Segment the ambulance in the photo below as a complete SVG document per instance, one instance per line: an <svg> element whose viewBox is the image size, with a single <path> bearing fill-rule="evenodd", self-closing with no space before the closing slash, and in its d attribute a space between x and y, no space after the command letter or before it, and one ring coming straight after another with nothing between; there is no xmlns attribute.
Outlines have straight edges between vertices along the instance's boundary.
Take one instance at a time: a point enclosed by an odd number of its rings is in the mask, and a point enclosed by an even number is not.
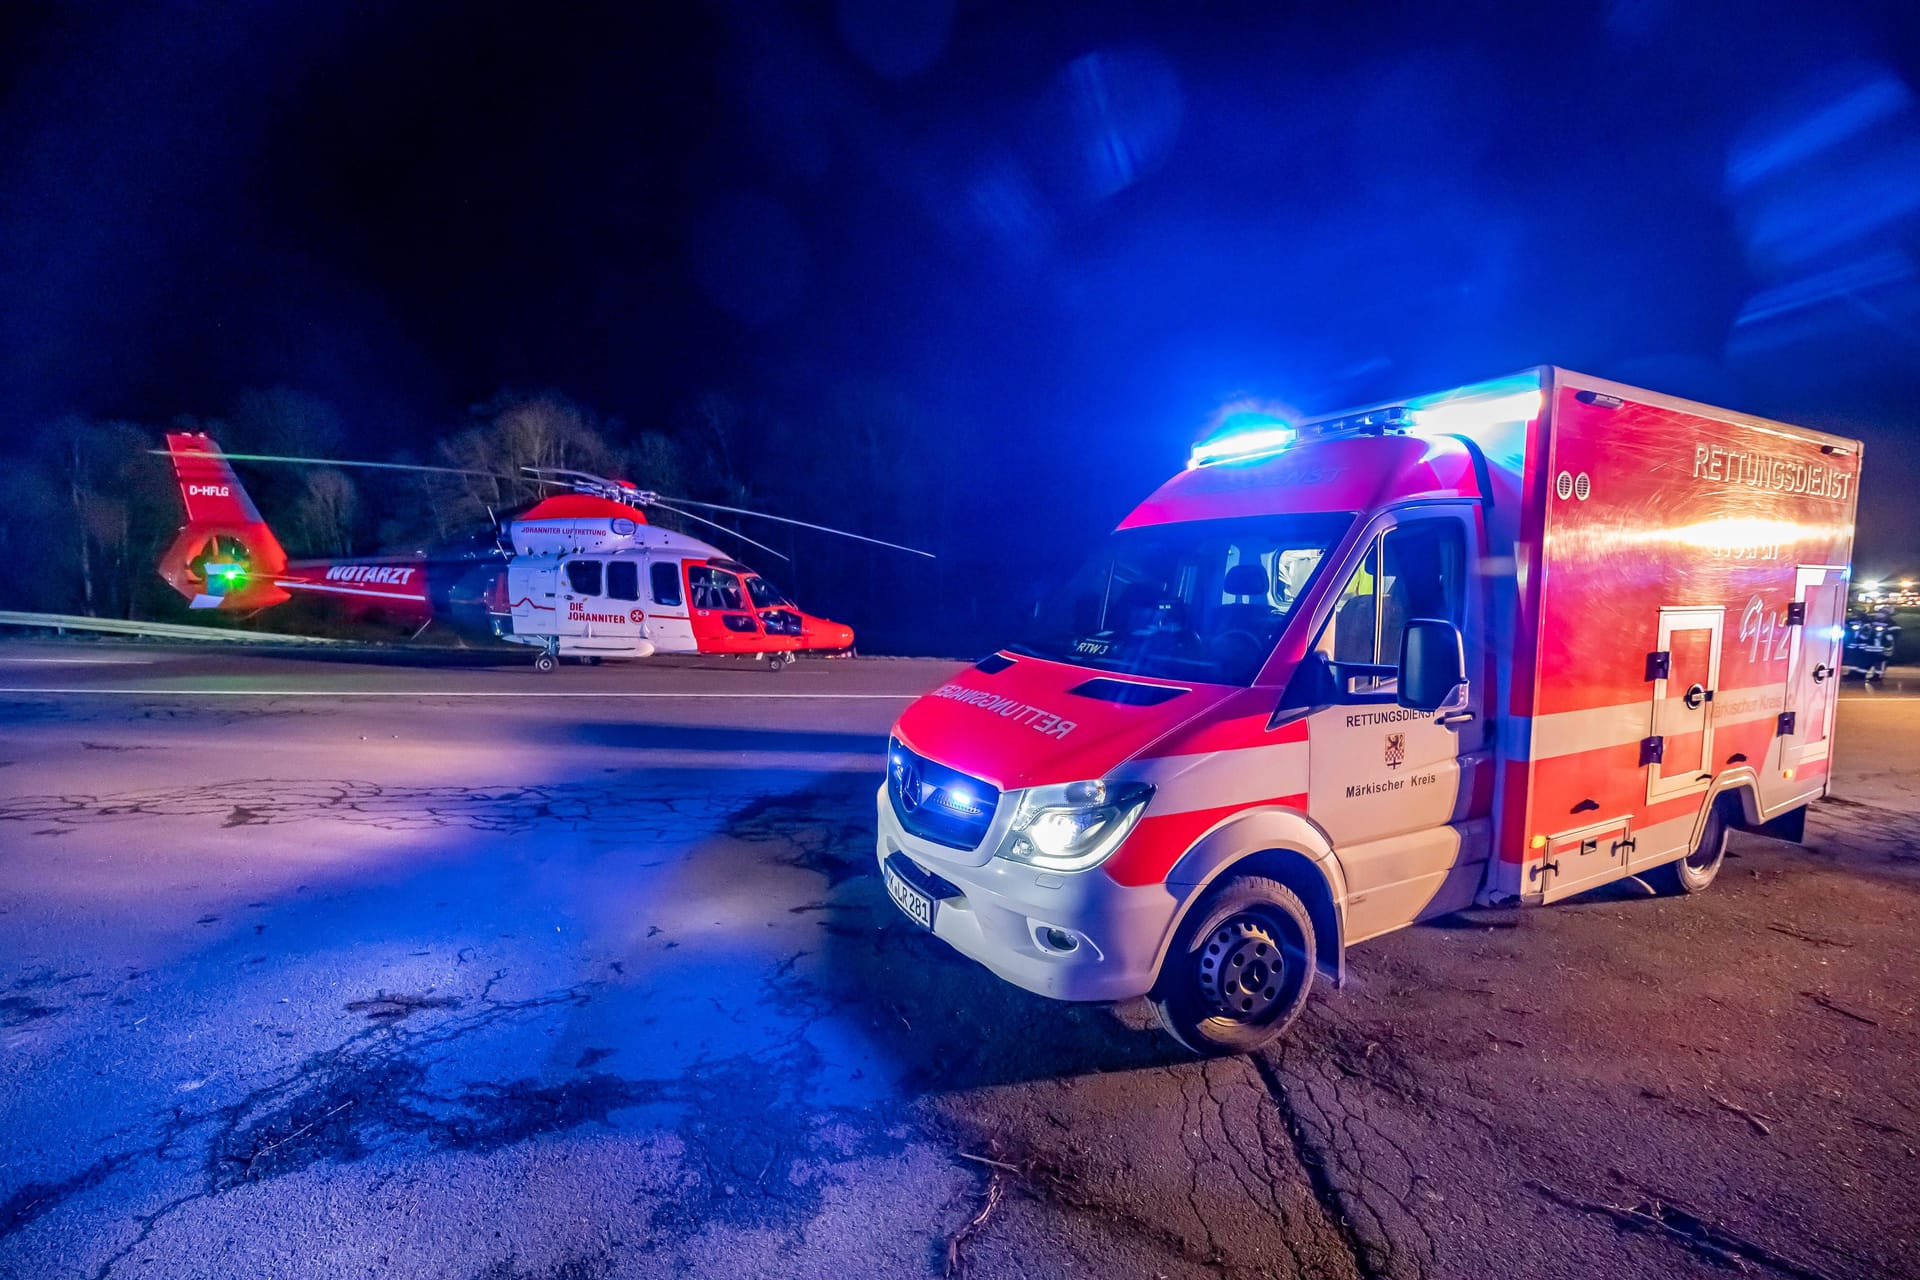
<svg viewBox="0 0 1920 1280"><path fill-rule="evenodd" d="M893 727L878 805L877 863L889 895L909 919L1008 982L1065 1001L1149 997L1168 1032L1197 1053L1241 1053L1276 1038L1300 1012L1318 975L1339 984L1349 945L1477 904L1549 904L1632 875L1670 894L1700 893L1720 870L1730 829L1800 838L1806 806L1827 793L1861 449L1859 442L1546 367L1513 377L1304 422L1241 416L1199 440L1187 466L1132 511L1065 586L1039 606L1028 634L911 704Z"/></svg>

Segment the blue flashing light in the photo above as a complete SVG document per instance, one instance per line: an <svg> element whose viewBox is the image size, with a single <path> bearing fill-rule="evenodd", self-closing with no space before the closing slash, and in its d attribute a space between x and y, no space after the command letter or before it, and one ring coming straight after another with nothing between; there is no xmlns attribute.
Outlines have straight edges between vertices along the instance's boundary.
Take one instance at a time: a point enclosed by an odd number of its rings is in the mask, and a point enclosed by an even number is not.
<svg viewBox="0 0 1920 1280"><path fill-rule="evenodd" d="M964 787L955 785L935 791L935 797L945 808L971 816L981 813L981 806L971 791Z"/></svg>
<svg viewBox="0 0 1920 1280"><path fill-rule="evenodd" d="M1278 419L1262 415L1236 414L1225 421L1221 432L1196 444L1190 453L1188 469L1229 461L1243 461L1267 457L1283 450L1297 438L1294 427Z"/></svg>

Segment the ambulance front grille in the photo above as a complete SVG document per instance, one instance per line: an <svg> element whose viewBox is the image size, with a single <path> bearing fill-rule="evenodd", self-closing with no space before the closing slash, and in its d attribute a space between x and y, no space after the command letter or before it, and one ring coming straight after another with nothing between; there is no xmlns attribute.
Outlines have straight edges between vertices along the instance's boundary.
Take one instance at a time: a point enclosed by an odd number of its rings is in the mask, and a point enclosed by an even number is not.
<svg viewBox="0 0 1920 1280"><path fill-rule="evenodd" d="M895 815L908 834L951 848L971 851L979 846L990 827L999 798L999 789L979 779L926 758L894 739L890 740L887 791Z"/></svg>

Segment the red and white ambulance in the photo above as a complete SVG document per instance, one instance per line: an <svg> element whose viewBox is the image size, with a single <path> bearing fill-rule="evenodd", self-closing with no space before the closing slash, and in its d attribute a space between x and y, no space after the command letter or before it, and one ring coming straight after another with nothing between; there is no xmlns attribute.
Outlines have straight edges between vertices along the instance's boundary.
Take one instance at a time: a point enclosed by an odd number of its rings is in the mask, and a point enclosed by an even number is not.
<svg viewBox="0 0 1920 1280"><path fill-rule="evenodd" d="M1546 904L1632 874L1673 892L1700 892L1718 872L1728 830L1761 828L1797 839L1807 803L1826 794L1860 459L1859 443L1546 367L1519 376L1309 422L1239 421L1195 446L1190 464L1138 506L1036 618L1030 634L912 704L896 723L878 809L878 861L891 897L909 917L1006 980L1040 994L1079 1001L1151 996L1167 1029L1198 1052L1242 1051L1278 1035L1302 1007L1318 969L1340 980L1347 945L1477 903Z"/></svg>

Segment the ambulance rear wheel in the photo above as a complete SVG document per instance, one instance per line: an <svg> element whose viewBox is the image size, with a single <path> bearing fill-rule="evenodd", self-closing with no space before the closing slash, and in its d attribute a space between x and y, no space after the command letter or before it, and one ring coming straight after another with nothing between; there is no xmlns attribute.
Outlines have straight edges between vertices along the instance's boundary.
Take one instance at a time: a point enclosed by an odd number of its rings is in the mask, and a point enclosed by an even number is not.
<svg viewBox="0 0 1920 1280"><path fill-rule="evenodd" d="M557 660L552 654L542 653L534 657L533 664L535 671L543 674L553 672L558 666Z"/></svg>
<svg viewBox="0 0 1920 1280"><path fill-rule="evenodd" d="M1645 878L1655 892L1666 897L1701 893L1711 885L1724 861L1730 825L1725 800L1720 800L1709 811L1700 839L1693 851L1685 857L1650 871Z"/></svg>
<svg viewBox="0 0 1920 1280"><path fill-rule="evenodd" d="M1298 1016L1310 994L1314 976L1315 937L1310 913L1294 892L1278 882L1259 876L1241 876L1227 880L1187 917L1165 959L1152 1001L1163 1028L1186 1048L1201 1056L1248 1053L1277 1039Z"/></svg>

